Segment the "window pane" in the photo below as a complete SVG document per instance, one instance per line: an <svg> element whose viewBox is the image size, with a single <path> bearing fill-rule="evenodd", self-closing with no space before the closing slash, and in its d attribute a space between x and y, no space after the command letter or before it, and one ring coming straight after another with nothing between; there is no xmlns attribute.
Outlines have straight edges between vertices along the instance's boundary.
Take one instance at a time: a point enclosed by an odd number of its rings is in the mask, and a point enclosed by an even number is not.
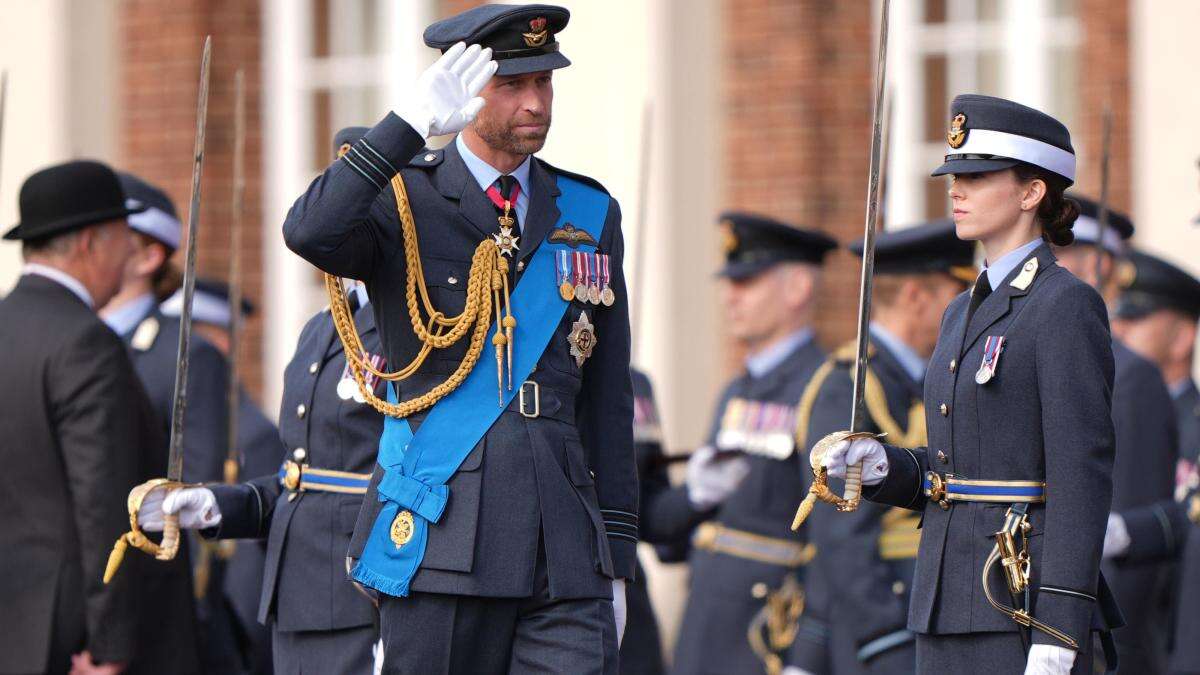
<svg viewBox="0 0 1200 675"><path fill-rule="evenodd" d="M924 139L928 141L939 141L944 138L947 125L946 111L949 103L947 89L947 57L943 55L929 55L924 58L923 66L925 82L925 128Z"/></svg>
<svg viewBox="0 0 1200 675"><path fill-rule="evenodd" d="M977 0L976 4L977 20L982 22L987 21L999 21L1001 18L1000 10L1001 10L999 0Z"/></svg>
<svg viewBox="0 0 1200 675"><path fill-rule="evenodd" d="M328 19L330 11L330 0L313 0L311 7L312 11L312 23L313 33L312 37L313 49L313 57L327 57L330 53L330 28Z"/></svg>
<svg viewBox="0 0 1200 675"><path fill-rule="evenodd" d="M322 0L327 6L327 23L329 27L330 54L334 56L350 56L371 55L379 53L383 42L381 32L385 25L379 0Z"/></svg>
<svg viewBox="0 0 1200 675"><path fill-rule="evenodd" d="M930 24L939 24L946 22L946 14L947 10L946 5L947 0L925 0L925 13L924 22Z"/></svg>
<svg viewBox="0 0 1200 675"><path fill-rule="evenodd" d="M1078 49L1070 47L1060 47L1051 50L1049 63L1051 82L1052 108L1051 113L1071 130L1076 131L1075 125L1077 118L1077 94L1079 90Z"/></svg>
<svg viewBox="0 0 1200 675"><path fill-rule="evenodd" d="M1052 0L1050 10L1052 16L1067 17L1077 15L1077 4L1076 0Z"/></svg>

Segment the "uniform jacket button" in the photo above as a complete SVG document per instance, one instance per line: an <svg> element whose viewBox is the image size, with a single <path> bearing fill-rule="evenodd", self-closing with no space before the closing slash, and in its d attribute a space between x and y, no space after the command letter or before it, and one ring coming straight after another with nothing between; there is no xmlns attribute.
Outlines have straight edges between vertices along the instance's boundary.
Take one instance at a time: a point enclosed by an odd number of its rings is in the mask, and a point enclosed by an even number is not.
<svg viewBox="0 0 1200 675"><path fill-rule="evenodd" d="M949 413L949 406L945 403L941 403L939 406L939 411L942 416L947 416Z"/></svg>
<svg viewBox="0 0 1200 675"><path fill-rule="evenodd" d="M939 450L936 455L938 461L943 464L948 464L948 458L943 451Z"/></svg>
<svg viewBox="0 0 1200 675"><path fill-rule="evenodd" d="M758 599L766 598L769 590L767 584L762 582L756 582L752 587L752 596Z"/></svg>
<svg viewBox="0 0 1200 675"><path fill-rule="evenodd" d="M317 374L319 370L319 362L314 362L310 365L308 370L310 374Z"/></svg>
<svg viewBox="0 0 1200 675"><path fill-rule="evenodd" d="M304 418L305 415L307 411L307 407L303 404L299 404L296 410L298 418Z"/></svg>
<svg viewBox="0 0 1200 675"><path fill-rule="evenodd" d="M957 363L956 359L952 359L949 364L949 372L953 373L956 372Z"/></svg>
<svg viewBox="0 0 1200 675"><path fill-rule="evenodd" d="M525 261L519 261L516 266L517 271L523 271L523 270L525 266Z"/></svg>
<svg viewBox="0 0 1200 675"><path fill-rule="evenodd" d="M292 456L294 461L298 463L303 463L306 458L306 450L302 447L298 447L293 451Z"/></svg>

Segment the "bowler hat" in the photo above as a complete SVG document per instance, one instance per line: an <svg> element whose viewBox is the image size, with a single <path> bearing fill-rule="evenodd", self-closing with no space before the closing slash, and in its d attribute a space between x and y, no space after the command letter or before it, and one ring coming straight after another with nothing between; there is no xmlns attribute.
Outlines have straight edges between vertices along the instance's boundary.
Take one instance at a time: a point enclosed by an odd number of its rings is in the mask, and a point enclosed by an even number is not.
<svg viewBox="0 0 1200 675"><path fill-rule="evenodd" d="M72 161L43 169L29 176L22 185L19 196L21 222L5 233L3 239L25 241L47 238L98 223L121 218L144 211L146 207L140 204L127 206L125 197L116 173L105 164L93 161Z"/></svg>

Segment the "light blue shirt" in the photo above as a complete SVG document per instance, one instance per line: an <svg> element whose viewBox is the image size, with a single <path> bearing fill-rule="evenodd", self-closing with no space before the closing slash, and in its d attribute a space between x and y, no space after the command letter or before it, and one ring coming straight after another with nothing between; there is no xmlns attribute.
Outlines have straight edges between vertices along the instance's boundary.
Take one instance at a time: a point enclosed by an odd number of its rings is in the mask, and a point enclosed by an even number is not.
<svg viewBox="0 0 1200 675"><path fill-rule="evenodd" d="M870 328L872 339L881 344L894 356L904 370L914 382L921 382L926 372L928 365L928 360L922 357L908 345L880 325L872 322Z"/></svg>
<svg viewBox="0 0 1200 675"><path fill-rule="evenodd" d="M1177 382L1169 385L1169 392L1173 400L1177 400L1189 390L1192 384L1192 381L1190 377L1185 377Z"/></svg>
<svg viewBox="0 0 1200 675"><path fill-rule="evenodd" d="M1009 252L993 263L984 262L989 283L993 290L997 289L1012 270L1023 262L1044 242L1039 237Z"/></svg>
<svg viewBox="0 0 1200 675"><path fill-rule="evenodd" d="M469 148L460 134L456 138L456 145L469 171L484 191L491 187L501 175L501 172L474 154ZM515 206L519 225L523 227L525 223L531 196L530 174L531 156L527 156L525 161L510 173L519 183L520 189Z"/></svg>
<svg viewBox="0 0 1200 675"><path fill-rule="evenodd" d="M103 319L108 326L119 336L125 336L134 330L139 322L150 313L156 303L153 294L146 293L127 302L109 313Z"/></svg>
<svg viewBox="0 0 1200 675"><path fill-rule="evenodd" d="M813 337L814 333L811 328L803 328L770 345L756 353L748 355L745 359L745 366L751 376L757 378L767 374L779 365L793 353L808 343Z"/></svg>

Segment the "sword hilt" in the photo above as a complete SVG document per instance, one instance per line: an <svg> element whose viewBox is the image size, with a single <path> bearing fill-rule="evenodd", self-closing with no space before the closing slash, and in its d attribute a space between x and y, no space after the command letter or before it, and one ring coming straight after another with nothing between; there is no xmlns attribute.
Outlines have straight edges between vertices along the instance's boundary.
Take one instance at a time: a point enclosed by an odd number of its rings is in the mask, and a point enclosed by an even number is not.
<svg viewBox="0 0 1200 675"><path fill-rule="evenodd" d="M156 559L162 561L169 561L174 559L177 553L181 539L180 532L180 527L178 514L164 514L163 533L158 552L154 555Z"/></svg>

